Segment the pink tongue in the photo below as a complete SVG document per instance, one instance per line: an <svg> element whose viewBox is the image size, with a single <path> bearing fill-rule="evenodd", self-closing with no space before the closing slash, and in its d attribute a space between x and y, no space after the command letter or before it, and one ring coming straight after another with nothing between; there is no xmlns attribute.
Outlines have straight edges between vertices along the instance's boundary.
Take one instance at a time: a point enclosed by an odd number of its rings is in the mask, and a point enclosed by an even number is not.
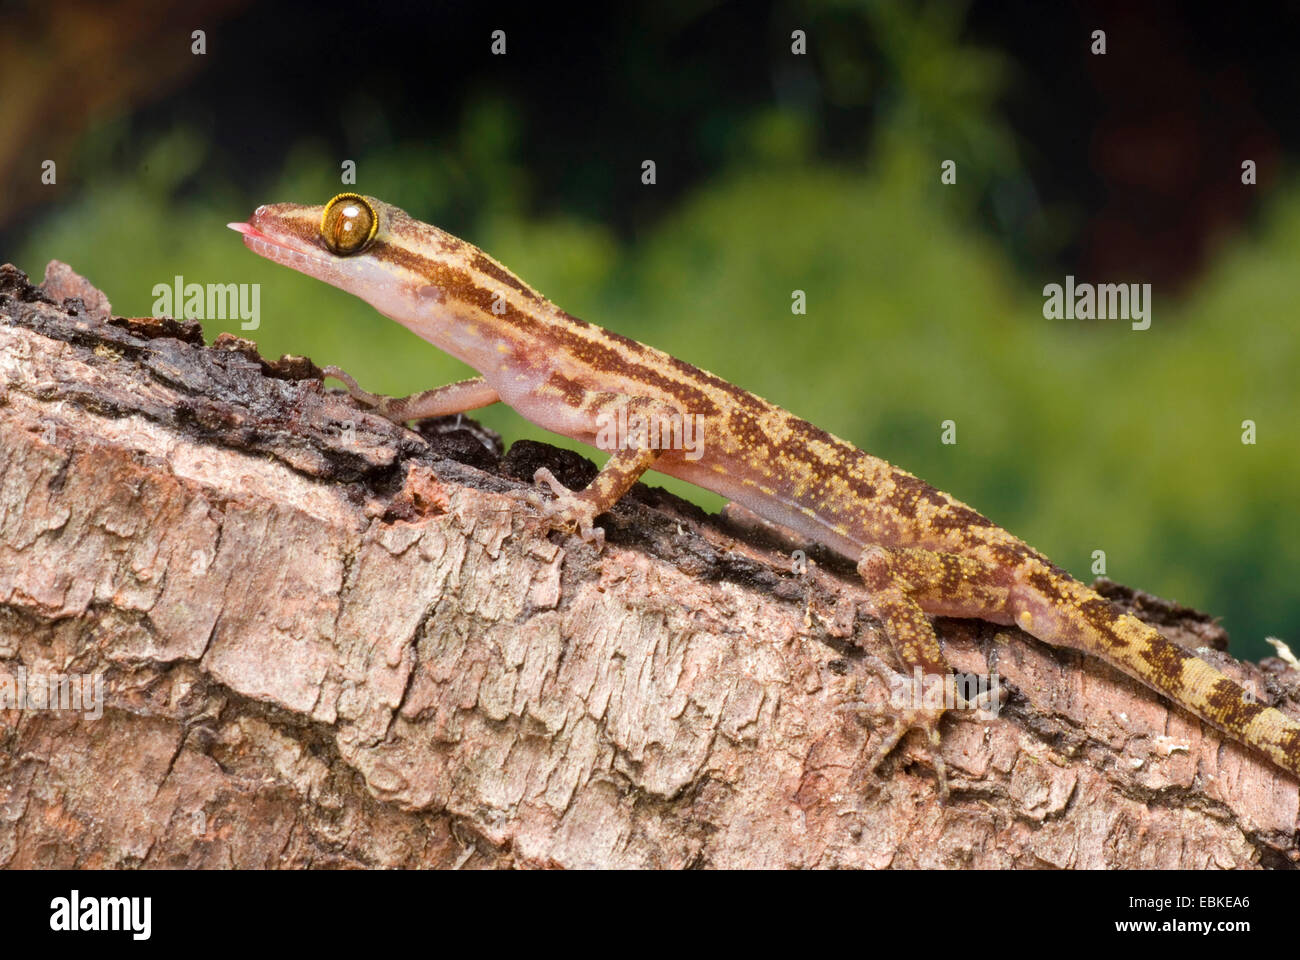
<svg viewBox="0 0 1300 960"><path fill-rule="evenodd" d="M233 222L227 224L227 227L243 234L255 234L260 232L248 224L243 222Z"/></svg>

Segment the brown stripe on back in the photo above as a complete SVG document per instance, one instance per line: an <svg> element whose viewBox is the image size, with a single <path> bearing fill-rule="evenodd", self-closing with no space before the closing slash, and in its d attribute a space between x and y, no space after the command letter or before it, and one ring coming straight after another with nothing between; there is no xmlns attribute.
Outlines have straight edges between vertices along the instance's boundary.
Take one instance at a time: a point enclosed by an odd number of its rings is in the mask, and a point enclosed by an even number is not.
<svg viewBox="0 0 1300 960"><path fill-rule="evenodd" d="M376 255L420 276L431 279L433 284L456 298L468 303L521 330L536 328L536 323L532 317L503 301L504 313L493 312L492 307L497 300L499 292L477 285L470 273L403 247L377 240L372 249Z"/></svg>
<svg viewBox="0 0 1300 960"><path fill-rule="evenodd" d="M631 352L639 355L645 353L648 348L644 344L605 328L597 327L596 329L608 340L615 343ZM584 321L581 321L582 326L591 326Z"/></svg>
<svg viewBox="0 0 1300 960"><path fill-rule="evenodd" d="M848 485L859 501L869 501L875 499L878 493L877 487L863 472L851 469L842 472L842 478Z"/></svg>
<svg viewBox="0 0 1300 960"><path fill-rule="evenodd" d="M1026 545L1022 545L1027 552L1032 553L1037 557L1051 575L1067 582L1076 582L1069 572L1034 551Z"/></svg>
<svg viewBox="0 0 1300 960"><path fill-rule="evenodd" d="M804 440L824 444L836 450L845 461L861 456L862 451L853 445L838 438L809 422L793 416L789 416L784 424L792 436L797 436Z"/></svg>
<svg viewBox="0 0 1300 960"><path fill-rule="evenodd" d="M670 355L663 354L664 361L687 377L702 382L712 389L731 398L737 405L755 412L764 412L774 409L771 405L745 390L711 373Z"/></svg>
<svg viewBox="0 0 1300 960"><path fill-rule="evenodd" d="M765 430L760 420L747 411L733 408L726 418L727 431L744 451L754 453L774 464L778 456L778 449L769 431Z"/></svg>
<svg viewBox="0 0 1300 960"><path fill-rule="evenodd" d="M427 257L409 248L376 238L369 251L379 259L397 264L410 271L425 277L440 278L449 270L445 263Z"/></svg>
<svg viewBox="0 0 1300 960"><path fill-rule="evenodd" d="M1015 540L1010 540L1006 542L981 543L981 547L999 564L1009 567L1016 567L1026 561L1033 561L1047 565L1045 558L1026 544ZM1072 577L1067 573L1059 568L1050 568L1068 582L1074 582Z"/></svg>
<svg viewBox="0 0 1300 960"><path fill-rule="evenodd" d="M970 508L960 504L949 503L929 519L929 524L933 529L943 531L958 529L971 529L995 527L994 523L982 515Z"/></svg>
<svg viewBox="0 0 1300 960"><path fill-rule="evenodd" d="M473 268L512 288L534 302L541 303L543 298L519 279L480 251L473 255L471 262Z"/></svg>
<svg viewBox="0 0 1300 960"><path fill-rule="evenodd" d="M449 293L461 300L471 304L492 317L503 321L520 330L530 330L538 328L538 324L534 317L527 312L521 311L503 299L499 300L500 292L476 285L471 276L463 271L448 269L443 274L444 279L440 280L446 287ZM499 302L504 309L500 311L492 308Z"/></svg>
<svg viewBox="0 0 1300 960"><path fill-rule="evenodd" d="M946 496L928 484L913 476L902 471L894 471L891 477L894 486L885 499L898 514L913 519L917 518L920 502L926 501L939 508L948 506L950 501Z"/></svg>
<svg viewBox="0 0 1300 960"><path fill-rule="evenodd" d="M899 471L893 477L895 492L894 498L900 503L906 502L909 506L911 516L915 516L915 507L920 501L925 500L937 507L947 507L951 501L942 493L935 488L916 477Z"/></svg>
<svg viewBox="0 0 1300 960"><path fill-rule="evenodd" d="M808 422L788 414L783 423L789 435L783 447L792 456L800 459L821 472L837 474L848 486L856 498L861 501L875 500L879 492L874 480L873 459L863 451ZM831 448L836 459L829 462L823 454L814 450L813 443Z"/></svg>
<svg viewBox="0 0 1300 960"><path fill-rule="evenodd" d="M614 348L582 336L569 329L555 328L548 331L548 335L554 338L567 353L607 374L618 376L653 386L679 403L679 412L686 414L715 415L720 411L715 401L692 383L669 376L654 368L629 360L626 355Z"/></svg>
<svg viewBox="0 0 1300 960"><path fill-rule="evenodd" d="M834 463L829 462L802 439L798 437L788 437L777 449L791 460L805 465L814 473L823 476L829 476L838 472L859 500L868 500L874 497L876 493L875 487L861 474L851 470L839 471L842 461Z"/></svg>

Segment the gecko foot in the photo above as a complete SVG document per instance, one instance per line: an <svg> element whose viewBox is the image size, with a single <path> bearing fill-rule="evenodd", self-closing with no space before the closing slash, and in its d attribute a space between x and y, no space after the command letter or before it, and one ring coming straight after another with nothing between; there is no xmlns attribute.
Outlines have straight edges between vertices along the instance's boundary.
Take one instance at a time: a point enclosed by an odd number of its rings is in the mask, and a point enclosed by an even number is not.
<svg viewBox="0 0 1300 960"><path fill-rule="evenodd" d="M872 717L883 717L890 725L861 769L861 776L875 773L910 731L919 730L925 735L930 760L934 771L942 802L948 801L949 791L946 767L941 752L940 722L948 707L944 705L926 705L918 694L913 697L913 679L892 669L877 657L867 656L866 661L872 672L878 674L885 683L887 691L883 697L878 695L872 700L845 698L838 707L842 710L848 710ZM976 706L962 698L954 692L957 706Z"/></svg>
<svg viewBox="0 0 1300 960"><path fill-rule="evenodd" d="M594 544L599 551L604 546L604 530L594 524L598 508L579 494L573 492L560 483L548 468L539 468L534 475L534 481L549 488L555 496L554 500L530 500L540 509L546 522L553 527L568 532L577 532L585 542Z"/></svg>

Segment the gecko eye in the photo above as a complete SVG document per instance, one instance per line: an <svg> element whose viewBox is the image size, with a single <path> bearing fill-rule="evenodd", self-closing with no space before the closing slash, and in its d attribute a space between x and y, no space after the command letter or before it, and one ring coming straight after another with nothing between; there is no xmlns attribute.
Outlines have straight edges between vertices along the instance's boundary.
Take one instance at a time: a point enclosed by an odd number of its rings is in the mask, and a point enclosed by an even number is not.
<svg viewBox="0 0 1300 960"><path fill-rule="evenodd" d="M327 204L322 217L320 233L327 247L333 252L341 256L347 256L360 252L373 240L378 228L378 218L374 209L364 197L353 193L344 193L336 196Z"/></svg>

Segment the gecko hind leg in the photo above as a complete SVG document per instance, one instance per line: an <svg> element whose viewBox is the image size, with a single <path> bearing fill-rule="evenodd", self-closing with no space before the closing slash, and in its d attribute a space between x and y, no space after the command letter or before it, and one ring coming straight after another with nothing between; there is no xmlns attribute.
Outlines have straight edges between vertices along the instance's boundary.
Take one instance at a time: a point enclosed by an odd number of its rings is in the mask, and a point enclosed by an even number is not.
<svg viewBox="0 0 1300 960"><path fill-rule="evenodd" d="M864 551L857 568L869 592L874 613L879 618L904 673L892 669L875 657L867 657L868 666L881 675L887 686L903 691L908 702L889 705L892 727L882 738L864 767L874 773L910 731L919 730L925 735L942 798L948 797L947 770L940 751L940 722L950 706L965 709L984 707L993 691L968 700L958 688L927 612L977 616L1006 622L1009 590L1004 584L1006 576L991 564L958 555L916 549L871 547ZM918 669L928 683L937 683L941 695L933 706L912 679Z"/></svg>

